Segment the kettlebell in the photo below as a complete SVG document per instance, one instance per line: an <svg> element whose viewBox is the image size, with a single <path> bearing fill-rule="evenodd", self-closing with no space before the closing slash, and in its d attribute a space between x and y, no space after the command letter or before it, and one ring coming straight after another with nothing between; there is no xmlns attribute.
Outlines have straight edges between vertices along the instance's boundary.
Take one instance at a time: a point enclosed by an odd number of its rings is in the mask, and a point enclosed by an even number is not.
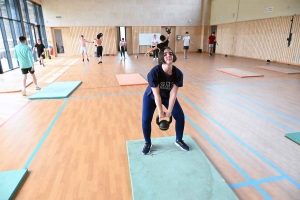
<svg viewBox="0 0 300 200"><path fill-rule="evenodd" d="M156 120L157 125L158 125L161 130L165 131L169 129L169 125L171 124L172 120L172 116L171 116L169 121L165 120L163 120L159 121L159 115L157 115Z"/></svg>

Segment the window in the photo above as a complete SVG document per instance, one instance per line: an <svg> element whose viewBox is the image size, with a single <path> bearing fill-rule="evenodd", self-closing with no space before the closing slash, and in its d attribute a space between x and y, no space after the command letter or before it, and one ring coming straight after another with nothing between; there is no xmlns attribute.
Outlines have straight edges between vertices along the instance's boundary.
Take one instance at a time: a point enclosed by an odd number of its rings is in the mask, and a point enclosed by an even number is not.
<svg viewBox="0 0 300 200"><path fill-rule="evenodd" d="M0 30L0 62L1 60L0 65L1 68L2 66L2 69L4 72L10 70L9 67L9 65L5 49L4 43L3 41L1 29Z"/></svg>
<svg viewBox="0 0 300 200"><path fill-rule="evenodd" d="M28 11L30 22L31 23L37 24L36 19L35 11L34 6L32 3L27 1L27 5Z"/></svg>
<svg viewBox="0 0 300 200"><path fill-rule="evenodd" d="M16 3L15 0L9 0L10 7L12 18L13 19L19 20L19 17L17 13L18 13L16 4L14 3Z"/></svg>
<svg viewBox="0 0 300 200"><path fill-rule="evenodd" d="M21 0L20 1L21 10L23 19L24 22L28 22L26 15L25 7L24 2L25 1Z"/></svg>
<svg viewBox="0 0 300 200"><path fill-rule="evenodd" d="M5 2L5 0L0 0L0 5L2 16L3 17L8 18L7 10Z"/></svg>

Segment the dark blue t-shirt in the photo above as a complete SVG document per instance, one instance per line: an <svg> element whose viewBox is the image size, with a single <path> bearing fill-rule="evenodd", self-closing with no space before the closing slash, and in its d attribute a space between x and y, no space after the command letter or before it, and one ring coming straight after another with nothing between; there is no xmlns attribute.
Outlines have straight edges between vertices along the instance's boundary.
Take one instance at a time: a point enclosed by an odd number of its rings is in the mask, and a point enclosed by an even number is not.
<svg viewBox="0 0 300 200"><path fill-rule="evenodd" d="M152 91L151 87L156 88L159 84L161 98L169 98L170 92L173 87L173 83L174 84L178 87L182 87L183 85L183 73L177 67L173 66L172 69L172 74L170 75L166 74L163 69L162 65L158 65L151 69L147 76L148 81L148 85L149 84L146 90L146 95L152 97L150 98L154 99L154 95Z"/></svg>

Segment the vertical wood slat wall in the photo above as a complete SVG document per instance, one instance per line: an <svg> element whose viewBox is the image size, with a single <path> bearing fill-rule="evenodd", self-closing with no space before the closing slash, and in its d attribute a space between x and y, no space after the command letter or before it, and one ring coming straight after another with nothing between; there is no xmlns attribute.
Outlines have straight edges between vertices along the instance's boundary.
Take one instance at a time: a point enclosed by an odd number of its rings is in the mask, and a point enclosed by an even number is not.
<svg viewBox="0 0 300 200"><path fill-rule="evenodd" d="M217 46L216 51L218 53L237 56L241 57L245 57L263 60L269 60L283 63L296 64L300 64L300 16L295 16L293 25L292 34L293 32L292 41L290 47L287 47L287 39L289 35L290 25L292 17L282 17L250 21L226 24L218 25L217 28L217 41L219 45Z"/></svg>
<svg viewBox="0 0 300 200"><path fill-rule="evenodd" d="M99 33L103 33L103 54L117 54L117 50L118 48L116 44L117 33L116 32L117 28L113 26L111 27L70 27L72 55L79 55L80 53L80 47L79 40L81 35L84 35L84 38L89 41L93 41ZM88 54L93 55L93 52L95 52L95 44L89 43L87 43L87 50Z"/></svg>

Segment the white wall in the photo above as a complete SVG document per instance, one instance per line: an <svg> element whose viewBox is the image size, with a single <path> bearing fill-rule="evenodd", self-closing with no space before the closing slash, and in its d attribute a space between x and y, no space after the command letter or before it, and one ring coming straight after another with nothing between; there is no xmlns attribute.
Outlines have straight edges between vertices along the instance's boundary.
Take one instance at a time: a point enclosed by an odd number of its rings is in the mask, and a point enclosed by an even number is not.
<svg viewBox="0 0 300 200"><path fill-rule="evenodd" d="M283 16L289 16L297 14L298 16L300 13L300 0L212 0L210 24L213 25L252 20L253 20L278 17ZM265 12L265 8L273 7L273 12Z"/></svg>
<svg viewBox="0 0 300 200"><path fill-rule="evenodd" d="M45 25L48 26L113 26L193 26L206 25L202 22L210 20L203 20L202 18L203 13L201 13L203 1L206 5L208 0L40 0L43 10ZM56 16L61 16L62 18L56 18Z"/></svg>

